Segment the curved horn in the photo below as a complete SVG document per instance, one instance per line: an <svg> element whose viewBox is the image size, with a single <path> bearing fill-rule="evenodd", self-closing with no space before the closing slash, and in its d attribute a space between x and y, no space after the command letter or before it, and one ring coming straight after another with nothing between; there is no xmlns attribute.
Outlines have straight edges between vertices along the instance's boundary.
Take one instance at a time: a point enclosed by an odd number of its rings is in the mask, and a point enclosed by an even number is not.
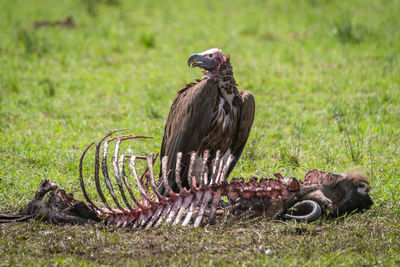
<svg viewBox="0 0 400 267"><path fill-rule="evenodd" d="M304 200L299 202L298 202L291 207L292 211L293 212L288 212L283 215L284 218L289 219L293 219L297 221L299 221L312 222L316 220L321 216L322 212L320 205L316 202L312 200Z"/></svg>

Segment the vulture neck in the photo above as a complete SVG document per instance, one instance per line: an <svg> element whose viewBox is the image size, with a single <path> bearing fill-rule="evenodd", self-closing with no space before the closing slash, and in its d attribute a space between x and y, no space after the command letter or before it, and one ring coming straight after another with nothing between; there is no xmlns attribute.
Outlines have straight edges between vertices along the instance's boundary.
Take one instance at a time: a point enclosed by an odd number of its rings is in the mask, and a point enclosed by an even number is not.
<svg viewBox="0 0 400 267"><path fill-rule="evenodd" d="M232 104L233 101L235 97L239 95L236 82L233 75L232 67L229 56L227 56L225 61L220 67L217 76L213 78L217 83L219 91L222 96L228 103Z"/></svg>

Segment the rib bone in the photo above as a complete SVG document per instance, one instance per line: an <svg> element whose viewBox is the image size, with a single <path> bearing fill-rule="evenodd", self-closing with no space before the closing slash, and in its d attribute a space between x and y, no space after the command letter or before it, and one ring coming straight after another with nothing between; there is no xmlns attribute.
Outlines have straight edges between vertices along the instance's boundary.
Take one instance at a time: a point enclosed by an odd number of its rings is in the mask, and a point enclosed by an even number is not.
<svg viewBox="0 0 400 267"><path fill-rule="evenodd" d="M194 171L195 163L198 158L197 153L191 153L188 173L187 177L181 177L182 153L178 152L175 166L175 170L168 170L168 157L161 158L161 167L162 173L157 186L154 168L155 161L158 155L151 154L147 155L120 155L120 146L123 141L140 138L149 138L142 136L126 135L114 137L109 137L118 130L106 134L96 145L94 178L97 192L105 207L98 207L92 202L87 193L83 179L82 168L84 157L91 145L84 151L80 161L80 173L79 178L84 197L95 214L102 218L107 225L114 225L118 227L125 227L129 226L133 228L142 227L146 228L157 227L164 221L176 225L182 221L182 226L187 226L194 216L194 227L199 227L202 223L204 217L208 217L207 223L213 224L217 214L224 211L218 210L221 197L225 196L233 202L240 201L252 201L256 198L261 198L261 203L268 203L269 199L280 199L287 198L292 194L288 187L293 185L282 179L269 180L263 179L258 182L255 178L248 182L238 179L233 179L229 184L226 180L226 175L235 156L221 157L221 150L216 152L215 158L212 162L211 174L208 178L208 162L210 155L208 150L204 151L202 158L201 173ZM117 186L127 210L119 202L108 173L107 158L109 144L116 139L115 148L111 161ZM103 193L100 184L100 146L104 142L101 166L105 184L117 208L112 208ZM170 186L167 175L171 171L175 171L175 182L179 191L175 193ZM147 168L140 177L135 166L138 159L146 161ZM131 172L132 178L128 177L125 171L125 159L129 160L128 166ZM182 179L187 179L190 188L182 188ZM130 204L125 193L125 188L133 201L134 205ZM158 188L165 188L166 195L159 194ZM132 179L135 183L135 191L131 184ZM139 194L139 199L135 196L136 189ZM236 204L232 207L240 207ZM198 177L194 176L195 172Z"/></svg>

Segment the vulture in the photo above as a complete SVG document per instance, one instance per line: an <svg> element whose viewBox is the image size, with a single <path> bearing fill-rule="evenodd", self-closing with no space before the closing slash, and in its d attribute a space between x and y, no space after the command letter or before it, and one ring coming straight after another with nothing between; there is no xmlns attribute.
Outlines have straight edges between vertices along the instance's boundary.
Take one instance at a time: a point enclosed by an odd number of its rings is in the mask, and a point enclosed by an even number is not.
<svg viewBox="0 0 400 267"><path fill-rule="evenodd" d="M214 159L217 155L225 160L232 154L234 159L226 175L227 178L241 155L247 140L253 123L255 108L255 101L251 92L237 89L237 84L234 78L229 55L224 55L220 49L213 48L200 53L192 54L188 60L188 67L199 67L203 69L204 77L186 85L183 89L178 92L171 106L165 127L161 148L161 160L164 156L168 156L167 170L170 170L168 174L168 181L172 190L177 193L178 189L175 180L176 171L177 153L181 152L182 157L180 161L180 177L182 177L182 186L189 187L187 178L191 152L196 152L199 156L195 159L193 174L197 181L202 177L196 177L202 172L203 164L203 152L208 151L209 159ZM207 162L208 172L211 171L212 162ZM163 185L159 191L165 194Z"/></svg>

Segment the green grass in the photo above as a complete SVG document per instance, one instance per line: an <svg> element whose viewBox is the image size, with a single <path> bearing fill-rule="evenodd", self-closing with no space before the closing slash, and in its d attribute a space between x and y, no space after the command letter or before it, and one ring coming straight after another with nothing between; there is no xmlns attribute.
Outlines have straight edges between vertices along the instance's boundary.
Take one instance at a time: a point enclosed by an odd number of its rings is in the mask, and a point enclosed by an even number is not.
<svg viewBox="0 0 400 267"><path fill-rule="evenodd" d="M129 133L153 136L151 141L137 141L124 145L137 153L158 152L169 107L177 91L186 83L202 76L199 69L187 69L186 61L189 55L215 46L230 54L239 88L252 91L256 100L256 117L248 143L233 176L270 175L275 172L301 178L311 168L340 172L359 165L370 177L375 206L364 214L332 222L322 221L313 226L260 221L222 224L206 230L183 229L179 228L136 232L96 228L29 224L0 227L0 264L93 264L150 264L158 261L164 264L210 264L261 265L267 263L300 265L304 264L337 265L392 265L399 264L400 172L400 34L400 1L327 1L322 0L296 1L144 1L101 0L61 1L0 1L0 212L15 212L29 201L41 179L50 179L81 199L77 169L79 157L87 145L112 129L129 128ZM49 27L34 29L33 22L61 20L70 15L77 24L76 28ZM272 249L272 255L262 255L254 247L259 246ZM319 229L308 233L309 227ZM52 233L43 236L43 231Z"/></svg>

